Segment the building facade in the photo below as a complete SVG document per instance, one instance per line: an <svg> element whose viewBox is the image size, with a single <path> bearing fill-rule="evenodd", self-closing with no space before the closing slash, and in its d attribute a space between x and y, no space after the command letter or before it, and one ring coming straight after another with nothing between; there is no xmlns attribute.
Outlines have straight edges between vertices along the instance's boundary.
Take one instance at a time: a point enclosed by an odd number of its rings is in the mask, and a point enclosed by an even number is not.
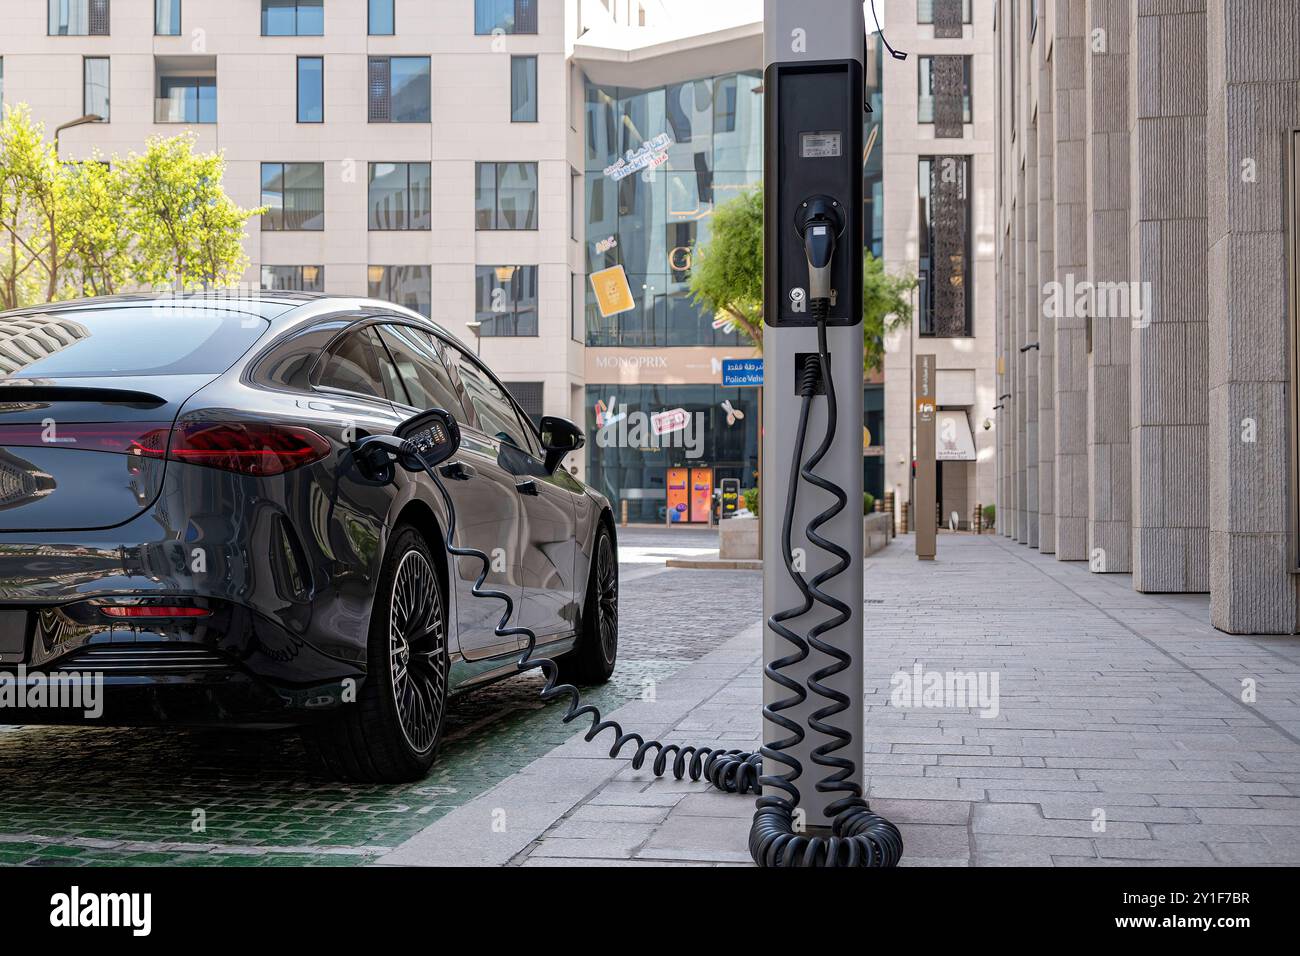
<svg viewBox="0 0 1300 956"><path fill-rule="evenodd" d="M883 146L883 254L889 270L918 277L914 322L886 340L884 482L899 504L911 501L915 437L914 371L919 353L935 356L938 448L937 491L941 527L956 513L959 526L968 528L976 505L994 504L996 476L994 418L998 394L994 371L996 282L994 231L996 115L992 4L975 0L894 0L882 6L884 31L892 47L910 53L906 62L886 61L883 72L885 115Z"/></svg>
<svg viewBox="0 0 1300 956"><path fill-rule="evenodd" d="M661 10L658 0L17 0L6 4L0 31L0 87L5 105L26 104L48 131L89 113L103 120L63 131L59 145L63 159L108 158L140 149L149 137L192 131L200 149L225 153L227 191L243 207L270 207L249 229L247 284L387 298L432 316L486 358L532 413L583 418L582 211L574 205L584 160L581 88L572 92L570 66L574 42L586 31L607 24L650 25Z"/></svg>
<svg viewBox="0 0 1300 956"><path fill-rule="evenodd" d="M225 154L227 190L241 206L267 208L247 236L248 284L390 299L428 314L485 358L533 415L558 414L587 425L589 449L570 463L638 522L701 517L670 506L669 484L707 468L709 481L756 485L761 423L757 388L723 388L722 362L756 355L739 333L692 302L688 289L693 261L719 205L761 183L763 158L762 1L738 0L670 16L659 0L14 0L0 29L0 94L7 105L26 103L48 132L87 114L103 120L62 130L59 153L68 161L128 154L154 136L191 131L199 148ZM987 229L991 98L981 86L991 21L982 9L950 35L943 27L946 3L892 0L879 5L894 46L916 51L905 64L885 56L878 36L867 43L869 97L864 175L868 249L892 271L921 275L916 322L887 341L886 370L869 377L865 391L864 482L868 491L910 499L912 361L919 348L938 353L942 407L975 450L943 464L944 515L990 499L985 422L991 411L991 241ZM614 268L627 278L628 302L602 309L592 278ZM941 244L960 232L959 248Z"/></svg>
<svg viewBox="0 0 1300 956"><path fill-rule="evenodd" d="M1296 131L1300 126L1300 1L1192 0L1166 5L1117 0L999 0L996 19L999 99L997 217L999 392L1008 395L997 417L999 531L1061 560L1087 561L1096 573L1129 573L1138 592L1209 592L1212 624L1231 633L1289 633L1296 629L1295 333Z"/></svg>

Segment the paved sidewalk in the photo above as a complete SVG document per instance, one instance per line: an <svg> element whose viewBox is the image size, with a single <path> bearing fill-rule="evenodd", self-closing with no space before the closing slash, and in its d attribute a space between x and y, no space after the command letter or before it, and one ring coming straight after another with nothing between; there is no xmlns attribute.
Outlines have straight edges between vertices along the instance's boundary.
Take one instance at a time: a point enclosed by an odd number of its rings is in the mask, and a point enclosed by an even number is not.
<svg viewBox="0 0 1300 956"><path fill-rule="evenodd" d="M906 845L904 865L1045 865L1300 864L1300 638L1229 636L1209 627L1207 597L1136 595L1126 575L1090 575L1085 565L1061 563L998 537L943 536L938 562L917 563L907 536L867 562L865 765L872 807L900 825ZM744 865L753 798L724 795L697 783L657 780L578 735L379 859L384 864L585 865ZM752 748L760 734L760 626L756 622L655 687L655 700L628 703L613 716L641 732L687 743ZM998 679L997 716L980 716L979 708L891 707L891 677L919 665L926 671L983 672Z"/></svg>

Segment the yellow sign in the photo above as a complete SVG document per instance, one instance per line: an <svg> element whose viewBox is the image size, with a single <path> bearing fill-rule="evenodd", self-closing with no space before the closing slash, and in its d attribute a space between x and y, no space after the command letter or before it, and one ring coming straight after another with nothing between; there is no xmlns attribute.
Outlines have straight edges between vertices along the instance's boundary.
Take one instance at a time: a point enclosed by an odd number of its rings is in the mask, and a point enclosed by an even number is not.
<svg viewBox="0 0 1300 956"><path fill-rule="evenodd" d="M625 270L622 264L590 274L590 280L602 317L607 318L631 310L636 306Z"/></svg>
<svg viewBox="0 0 1300 956"><path fill-rule="evenodd" d="M927 422L932 421L935 415L936 407L934 400L926 397L921 397L917 399L917 410L920 422Z"/></svg>

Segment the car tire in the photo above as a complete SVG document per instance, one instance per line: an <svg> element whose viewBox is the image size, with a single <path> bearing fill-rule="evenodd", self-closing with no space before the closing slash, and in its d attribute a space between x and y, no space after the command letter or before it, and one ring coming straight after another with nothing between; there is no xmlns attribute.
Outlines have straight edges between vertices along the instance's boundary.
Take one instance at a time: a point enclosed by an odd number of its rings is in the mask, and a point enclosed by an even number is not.
<svg viewBox="0 0 1300 956"><path fill-rule="evenodd" d="M326 722L308 729L306 742L330 775L341 779L383 783L411 782L424 778L435 761L447 707L449 667L445 586L423 535L411 525L400 525L394 532L377 582L368 637L368 674L354 703L346 703Z"/></svg>
<svg viewBox="0 0 1300 956"><path fill-rule="evenodd" d="M612 675L617 660L618 638L618 562L612 534L602 522L598 527L594 543L580 630L575 649L559 660L561 680L569 683L593 685L606 683Z"/></svg>

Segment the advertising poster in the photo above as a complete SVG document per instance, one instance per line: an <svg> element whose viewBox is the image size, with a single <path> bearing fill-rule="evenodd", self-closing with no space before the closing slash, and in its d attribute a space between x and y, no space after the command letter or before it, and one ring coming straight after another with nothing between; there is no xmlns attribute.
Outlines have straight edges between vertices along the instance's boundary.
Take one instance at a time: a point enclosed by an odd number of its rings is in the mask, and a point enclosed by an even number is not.
<svg viewBox="0 0 1300 956"><path fill-rule="evenodd" d="M690 491L690 521L697 523L709 523L712 506L714 485L714 473L712 468L696 468L691 470Z"/></svg>
<svg viewBox="0 0 1300 956"><path fill-rule="evenodd" d="M690 494L689 490L690 478L689 469L683 468L669 468L667 474L667 506L670 522L689 522Z"/></svg>

